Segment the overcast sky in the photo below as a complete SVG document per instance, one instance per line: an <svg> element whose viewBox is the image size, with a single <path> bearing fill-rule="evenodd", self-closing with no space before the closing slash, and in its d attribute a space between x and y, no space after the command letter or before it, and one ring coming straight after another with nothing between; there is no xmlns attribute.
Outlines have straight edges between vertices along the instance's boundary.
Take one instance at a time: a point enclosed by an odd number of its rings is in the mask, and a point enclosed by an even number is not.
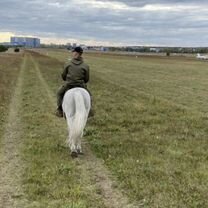
<svg viewBox="0 0 208 208"><path fill-rule="evenodd" d="M24 0L0 0L0 41L6 41L10 35L23 35L40 37L45 42L76 42L88 44L119 45L127 45L184 46L208 46L208 0L202 0L200 1L194 0L118 0Z"/></svg>

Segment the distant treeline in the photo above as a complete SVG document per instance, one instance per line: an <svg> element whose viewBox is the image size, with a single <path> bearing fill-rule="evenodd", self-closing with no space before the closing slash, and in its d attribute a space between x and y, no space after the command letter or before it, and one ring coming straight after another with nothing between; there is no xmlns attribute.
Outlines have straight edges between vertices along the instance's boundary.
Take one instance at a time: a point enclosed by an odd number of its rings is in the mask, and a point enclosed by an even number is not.
<svg viewBox="0 0 208 208"><path fill-rule="evenodd" d="M138 46L134 46L116 47L112 47L94 46L84 46L84 49L87 50L105 51L120 52L135 52L150 53L148 52L155 53L164 53L168 54L173 53L208 53L208 47L154 47ZM40 48L52 48L67 49L69 50L73 47L63 44L41 44Z"/></svg>
<svg viewBox="0 0 208 208"><path fill-rule="evenodd" d="M4 52L8 50L8 47L1 45L0 46L0 52Z"/></svg>
<svg viewBox="0 0 208 208"><path fill-rule="evenodd" d="M154 48L150 47L109 47L109 51L115 51L132 52L141 52L146 53L144 52L167 53L208 53L208 47L206 48L189 48L169 47Z"/></svg>

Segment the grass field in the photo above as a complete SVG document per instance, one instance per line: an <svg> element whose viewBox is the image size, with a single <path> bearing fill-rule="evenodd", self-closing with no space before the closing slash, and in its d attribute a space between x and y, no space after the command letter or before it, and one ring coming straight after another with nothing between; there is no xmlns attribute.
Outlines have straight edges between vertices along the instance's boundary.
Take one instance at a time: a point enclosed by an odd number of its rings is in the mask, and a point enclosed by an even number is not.
<svg viewBox="0 0 208 208"><path fill-rule="evenodd" d="M5 121L7 117L8 105L10 101L13 88L14 83L15 85L17 74L18 76L20 61L20 57L5 54L0 56L0 133L1 137L2 137L4 126ZM8 82L9 80L9 84Z"/></svg>
<svg viewBox="0 0 208 208"><path fill-rule="evenodd" d="M92 91L96 116L88 123L85 133L85 148L87 155L73 162L69 156L69 150L64 144L67 133L65 122L54 117L53 112L55 108L55 95L58 88L61 84L60 74L64 62L69 55L65 50L41 50L42 55L32 52L27 52L24 57L25 64L22 74L21 102L23 107L18 110L21 120L22 132L20 152L24 167L22 171L21 179L23 194L14 199L25 207L47 207L80 208L91 207L96 208L115 207L120 208L126 206L121 204L136 203L136 207L158 207L162 208L171 207L208 207L208 162L207 151L208 145L207 136L208 132L207 93L208 62L195 60L191 58L171 57L139 57L117 56L98 54L86 54L85 58L91 69L91 80L88 88ZM8 61L2 62L3 68L11 69L24 58L11 55L12 62L8 66ZM114 203L113 198L120 199L119 196L128 197L129 201L125 203L120 201ZM10 76L5 76L6 80L3 85L5 89L12 89L12 84L7 82ZM113 187L106 189L103 184L113 181ZM0 101L7 106L9 98ZM12 81L14 81L20 68L17 68ZM110 192L113 197L106 197ZM121 194L113 195L114 191ZM92 155L87 151L92 150ZM1 122L6 123L6 119ZM93 153L98 159L94 158Z"/></svg>

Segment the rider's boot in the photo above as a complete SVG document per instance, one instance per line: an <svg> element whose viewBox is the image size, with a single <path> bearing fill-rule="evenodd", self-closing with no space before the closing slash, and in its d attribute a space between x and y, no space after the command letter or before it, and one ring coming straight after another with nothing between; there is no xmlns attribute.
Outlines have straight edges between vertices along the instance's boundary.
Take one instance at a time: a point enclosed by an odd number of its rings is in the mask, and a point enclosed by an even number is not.
<svg viewBox="0 0 208 208"><path fill-rule="evenodd" d="M62 109L58 107L56 110L55 115L58 117L63 117L63 110Z"/></svg>
<svg viewBox="0 0 208 208"><path fill-rule="evenodd" d="M94 117L95 113L95 111L91 108L89 112L88 118L93 117Z"/></svg>

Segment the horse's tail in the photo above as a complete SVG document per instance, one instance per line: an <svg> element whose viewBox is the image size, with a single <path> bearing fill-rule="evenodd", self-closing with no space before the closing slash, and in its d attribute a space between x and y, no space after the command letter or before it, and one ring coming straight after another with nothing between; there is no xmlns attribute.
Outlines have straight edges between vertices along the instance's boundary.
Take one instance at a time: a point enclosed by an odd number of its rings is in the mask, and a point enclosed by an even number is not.
<svg viewBox="0 0 208 208"><path fill-rule="evenodd" d="M81 93L80 92L76 92L74 93L75 107L75 114L73 120L74 121L70 124L72 125L70 129L71 129L71 137L75 139L80 138L82 136L83 132L84 129L87 121L87 110L85 106L84 99Z"/></svg>

